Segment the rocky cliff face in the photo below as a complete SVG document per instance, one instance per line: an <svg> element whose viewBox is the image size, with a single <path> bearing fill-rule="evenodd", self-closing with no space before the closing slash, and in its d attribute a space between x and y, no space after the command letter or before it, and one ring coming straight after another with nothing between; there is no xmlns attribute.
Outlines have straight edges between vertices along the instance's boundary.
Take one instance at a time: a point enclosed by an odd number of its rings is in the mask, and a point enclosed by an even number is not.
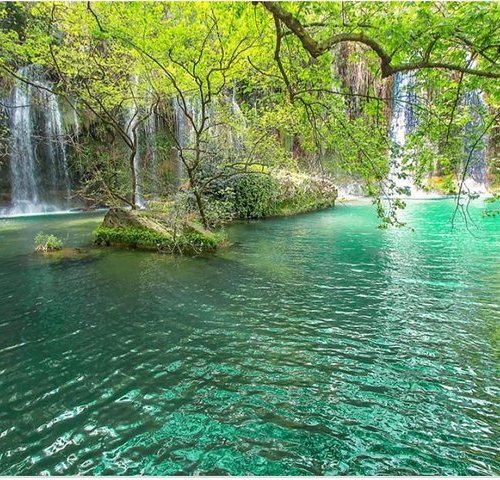
<svg viewBox="0 0 500 480"><path fill-rule="evenodd" d="M362 97L371 96L377 96L383 100L384 110L384 115L389 123L391 112L391 100L392 78L382 79L378 76L373 74L368 60L370 57L366 54L368 47L359 44L346 42L336 46L333 52L334 56L334 62L332 66L333 74L339 78L344 88L350 96L347 97L347 112L350 119L354 119L362 115L362 107L368 100Z"/></svg>

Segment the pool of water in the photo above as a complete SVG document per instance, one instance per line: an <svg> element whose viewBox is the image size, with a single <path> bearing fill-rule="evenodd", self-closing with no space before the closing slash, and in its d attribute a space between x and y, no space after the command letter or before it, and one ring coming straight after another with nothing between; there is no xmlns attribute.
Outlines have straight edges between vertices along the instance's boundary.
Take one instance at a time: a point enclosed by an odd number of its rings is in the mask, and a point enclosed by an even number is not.
<svg viewBox="0 0 500 480"><path fill-rule="evenodd" d="M473 224L451 226L452 201L411 202L403 216L414 229L380 230L371 205L353 204L307 215L235 225L228 230L234 246L214 256L194 258L169 256L143 252L103 250L59 258L32 255L34 235L41 230L62 236L68 246L87 246L102 213L0 220L0 474L213 474L317 474L399 474L482 475L500 474L499 382L500 348L500 219L481 217L482 201L470 208Z"/></svg>

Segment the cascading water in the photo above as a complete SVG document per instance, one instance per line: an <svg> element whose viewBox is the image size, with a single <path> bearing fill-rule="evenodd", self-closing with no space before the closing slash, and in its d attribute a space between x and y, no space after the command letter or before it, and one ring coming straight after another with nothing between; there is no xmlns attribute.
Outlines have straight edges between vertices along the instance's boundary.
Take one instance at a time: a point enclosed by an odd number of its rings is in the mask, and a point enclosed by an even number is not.
<svg viewBox="0 0 500 480"><path fill-rule="evenodd" d="M14 92L11 108L10 121L11 140L9 161L11 177L11 206L10 213L33 213L39 205L39 198L38 185L35 178L35 174L37 162L36 153L33 143L33 124L31 104L32 96L32 86L18 85ZM21 74L28 73L21 70Z"/></svg>
<svg viewBox="0 0 500 480"><path fill-rule="evenodd" d="M412 175L403 164L403 158L408 135L412 132L416 124L416 119L413 108L416 103L417 99L414 89L415 85L415 76L413 72L403 72L395 74L393 85L393 94L392 117L390 129L390 137L396 148L396 152L391 155L390 162L390 166L389 179L393 185L393 194L410 196L417 191L414 185Z"/></svg>
<svg viewBox="0 0 500 480"><path fill-rule="evenodd" d="M143 113L139 107L134 103L129 106L126 113L125 124L125 130L130 141L134 144L133 173L135 178L134 201L135 205L140 208L144 208L144 202L142 192L141 155L141 130L145 126L139 124L140 117ZM134 93L134 99L137 94L137 87L139 83L139 77L136 75L131 75L131 89Z"/></svg>
<svg viewBox="0 0 500 480"><path fill-rule="evenodd" d="M72 127L75 138L78 138L80 135L80 129L79 120L77 112L77 106L76 101L75 103L72 107Z"/></svg>
<svg viewBox="0 0 500 480"><path fill-rule="evenodd" d="M49 212L67 208L70 192L70 182L67 159L64 142L64 133L62 117L57 96L51 92L53 84L47 80L37 66L31 65L18 71L19 76L28 80L31 84L19 82L16 86L12 95L7 101L8 107L10 135L9 158L11 197L10 205L0 211L1 215L13 215Z"/></svg>
<svg viewBox="0 0 500 480"><path fill-rule="evenodd" d="M195 98L192 99L186 98L183 101L178 98L174 98L172 102L174 117L176 146L174 144L173 155L173 159L175 167L175 175L178 182L180 182L184 174L184 166L181 157L181 150L186 159L193 153L193 146L195 135L192 122L197 126L201 125L202 115L201 102ZM210 109L204 113L208 118L209 124L213 114ZM216 134L218 128L214 128L212 133Z"/></svg>
<svg viewBox="0 0 500 480"><path fill-rule="evenodd" d="M246 119L237 101L236 96L236 89L233 87L232 94L227 98L231 108L231 113L245 129L247 125ZM236 132L233 133L232 129L228 129L229 133L229 141L238 152L243 149L243 139L241 135ZM293 144L293 137L290 143ZM290 145L290 152L292 148Z"/></svg>
<svg viewBox="0 0 500 480"><path fill-rule="evenodd" d="M61 114L57 97L53 94L46 91L42 91L42 96L44 99L43 104L46 105L45 135L47 142L50 164L50 175L51 187L56 191L61 191L67 199L70 194L70 187L68 165L64 142L64 133Z"/></svg>
<svg viewBox="0 0 500 480"><path fill-rule="evenodd" d="M464 152L462 166L462 172L465 173L461 193L478 194L482 194L487 193L487 167L485 147L486 143L486 138L480 138L482 128L484 128L483 113L486 109L486 105L481 90L473 90L465 93L464 98L464 104L468 109L471 116L470 121L466 124L464 134Z"/></svg>
<svg viewBox="0 0 500 480"><path fill-rule="evenodd" d="M164 183L165 178L163 172L162 161L163 155L158 143L159 133L162 127L158 113L157 106L151 105L149 112L150 114L144 124L145 154L143 163L143 167L146 171L147 178L145 184L147 187L147 192L151 199L158 199L165 186Z"/></svg>

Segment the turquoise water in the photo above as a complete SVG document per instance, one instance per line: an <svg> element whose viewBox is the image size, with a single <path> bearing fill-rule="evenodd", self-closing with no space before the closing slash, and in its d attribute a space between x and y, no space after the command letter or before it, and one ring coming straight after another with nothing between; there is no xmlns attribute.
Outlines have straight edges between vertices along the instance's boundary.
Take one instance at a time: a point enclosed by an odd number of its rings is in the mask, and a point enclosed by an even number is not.
<svg viewBox="0 0 500 480"><path fill-rule="evenodd" d="M354 204L308 215L236 225L229 230L234 246L214 257L176 258L141 252L105 250L63 258L32 256L34 234L41 230L61 235L69 246L84 246L101 217L89 214L0 220L0 474L11 474L304 474L471 474L500 474L499 381L500 343L500 219L480 217L481 203L471 206L470 233L461 221L452 231L450 221L453 204L449 201L412 202L403 216L415 230L379 230L371 205Z"/></svg>

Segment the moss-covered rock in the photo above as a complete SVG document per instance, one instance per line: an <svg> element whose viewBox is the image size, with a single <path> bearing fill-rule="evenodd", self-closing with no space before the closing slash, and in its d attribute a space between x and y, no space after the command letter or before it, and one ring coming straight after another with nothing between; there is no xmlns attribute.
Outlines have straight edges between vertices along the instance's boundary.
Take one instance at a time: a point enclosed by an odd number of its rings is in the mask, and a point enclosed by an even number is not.
<svg viewBox="0 0 500 480"><path fill-rule="evenodd" d="M112 208L107 213L101 226L94 231L95 243L101 246L117 246L171 253L200 254L207 252L212 252L224 244L225 238L223 234L211 232L192 222L186 222L181 225L172 226L168 224L163 212L141 211L135 211Z"/></svg>
<svg viewBox="0 0 500 480"><path fill-rule="evenodd" d="M96 245L105 246L117 246L150 250L171 253L198 254L215 251L226 243L225 235L205 229L199 222L199 216L193 206L188 203L180 207L171 198L163 202L152 202L153 209L136 211L117 208L110 208L101 225L94 233ZM205 196L205 210L209 211L214 202L223 202L229 210L228 222L234 219L258 218L296 214L333 206L337 197L337 189L328 178L279 170L261 172L238 176L228 183L222 183L208 195Z"/></svg>
<svg viewBox="0 0 500 480"><path fill-rule="evenodd" d="M161 213L156 217L149 211L147 212L135 210L126 210L119 208L111 208L104 217L102 225L104 227L114 229L122 229L120 228L151 231L159 235L169 238L172 236L172 232L161 219Z"/></svg>

